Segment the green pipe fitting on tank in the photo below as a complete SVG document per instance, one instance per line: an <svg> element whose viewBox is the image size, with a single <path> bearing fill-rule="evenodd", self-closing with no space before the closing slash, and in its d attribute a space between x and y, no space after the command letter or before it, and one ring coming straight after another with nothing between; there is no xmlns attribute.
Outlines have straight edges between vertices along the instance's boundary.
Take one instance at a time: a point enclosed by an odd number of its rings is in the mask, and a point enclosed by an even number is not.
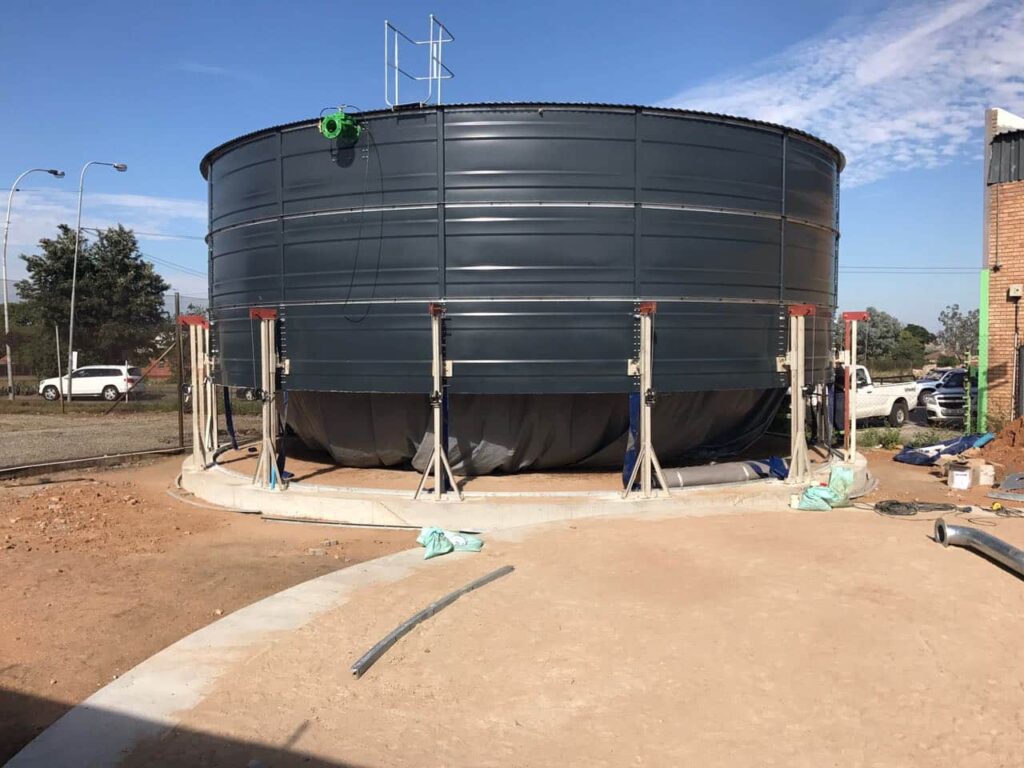
<svg viewBox="0 0 1024 768"><path fill-rule="evenodd" d="M319 130L324 137L330 140L340 138L345 141L354 141L358 139L361 133L361 126L349 115L339 109L338 111L322 117L319 123Z"/></svg>

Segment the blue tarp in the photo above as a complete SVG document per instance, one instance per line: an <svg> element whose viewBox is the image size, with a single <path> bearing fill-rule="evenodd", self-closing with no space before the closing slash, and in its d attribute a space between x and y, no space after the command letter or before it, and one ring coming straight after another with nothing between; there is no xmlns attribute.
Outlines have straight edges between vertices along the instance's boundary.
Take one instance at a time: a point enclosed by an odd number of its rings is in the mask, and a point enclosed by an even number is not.
<svg viewBox="0 0 1024 768"><path fill-rule="evenodd" d="M941 455L956 455L974 447L980 447L993 439L994 435L990 433L980 434L967 435L930 446L918 448L905 448L893 457L895 461L922 466L934 465Z"/></svg>

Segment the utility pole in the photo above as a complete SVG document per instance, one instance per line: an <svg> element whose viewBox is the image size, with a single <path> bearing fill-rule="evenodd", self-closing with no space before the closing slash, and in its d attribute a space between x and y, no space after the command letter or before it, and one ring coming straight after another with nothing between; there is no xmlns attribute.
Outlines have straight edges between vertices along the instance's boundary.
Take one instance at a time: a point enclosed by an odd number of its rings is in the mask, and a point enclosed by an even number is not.
<svg viewBox="0 0 1024 768"><path fill-rule="evenodd" d="M5 346L9 399L13 401L15 397L14 388L12 354L10 343L10 331L8 301L7 250L10 226L11 210L14 196L19 182L31 173L39 172L46 173L58 179L65 177L63 170L53 169L33 168L24 172L18 176L11 188L8 200L4 229L2 255L3 309Z"/></svg>
<svg viewBox="0 0 1024 768"><path fill-rule="evenodd" d="M74 356L74 330L77 272L82 228L81 224L85 174L89 167L93 165L108 166L121 173L128 171L125 163L111 163L96 161L89 161L82 167L78 196L78 208L75 246L73 264L70 305L68 352L68 377L67 402L72 400Z"/></svg>
<svg viewBox="0 0 1024 768"><path fill-rule="evenodd" d="M174 311L175 333L178 360L177 371L178 422L179 442L179 447L183 449L185 445L184 436L184 407L183 384L183 370L184 364L183 341L181 326L180 293L175 293Z"/></svg>

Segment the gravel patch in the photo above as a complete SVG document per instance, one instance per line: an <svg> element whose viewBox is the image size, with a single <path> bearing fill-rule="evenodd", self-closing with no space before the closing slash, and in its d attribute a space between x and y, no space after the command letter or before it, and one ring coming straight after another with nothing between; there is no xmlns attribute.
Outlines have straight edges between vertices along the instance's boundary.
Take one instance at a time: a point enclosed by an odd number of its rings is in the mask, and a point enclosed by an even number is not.
<svg viewBox="0 0 1024 768"><path fill-rule="evenodd" d="M176 447L178 443L178 422L176 412L98 415L24 414L0 414L0 469L24 465ZM239 435L255 433L259 427L259 416L235 416L235 425ZM185 444L191 443L191 424L187 417L185 427Z"/></svg>

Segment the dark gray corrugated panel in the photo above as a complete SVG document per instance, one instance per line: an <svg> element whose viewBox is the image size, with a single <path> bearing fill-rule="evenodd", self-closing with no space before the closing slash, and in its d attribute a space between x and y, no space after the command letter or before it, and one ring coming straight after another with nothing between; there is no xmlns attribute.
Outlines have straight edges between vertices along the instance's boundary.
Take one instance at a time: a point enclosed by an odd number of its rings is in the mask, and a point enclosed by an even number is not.
<svg viewBox="0 0 1024 768"><path fill-rule="evenodd" d="M987 180L989 184L1004 183L1024 180L1024 131L1014 131L995 136L990 144L991 153Z"/></svg>
<svg viewBox="0 0 1024 768"><path fill-rule="evenodd" d="M431 332L429 323L425 322L422 307L411 304L384 305L314 305L286 307L282 314L290 370L282 385L288 389L321 391L404 392L428 394L430 390Z"/></svg>
<svg viewBox="0 0 1024 768"><path fill-rule="evenodd" d="M448 305L446 354L453 360L453 376L448 384L452 393L516 394L628 392L632 386L623 352L628 355L634 344L634 324L631 304L595 301L566 302L461 302Z"/></svg>
<svg viewBox="0 0 1024 768"><path fill-rule="evenodd" d="M628 392L635 387L624 361L636 355L634 302L657 299L655 384L663 390L756 389L783 386L775 364L785 345L785 303L813 303L828 317L834 308L835 198L841 155L825 143L757 122L677 111L593 105L464 105L363 114L364 134L351 148L323 140L312 121L263 131L217 149L204 160L211 187L211 296L225 383L250 384L252 328L244 308L265 304L281 306L290 367L289 389L424 393L429 385L428 301L448 302L449 357L455 361L454 393ZM807 344L816 379L830 375L828 329L820 348Z"/></svg>
<svg viewBox="0 0 1024 768"><path fill-rule="evenodd" d="M723 123L730 122L750 126L757 126L777 131L782 131L808 139L829 149L838 158L838 170L843 171L846 161L844 154L832 144L808 132L766 121L719 113L673 108L601 103L545 102L484 102L480 103L456 103L443 105L442 109L452 111L468 108L488 108L494 110L502 108L564 109L638 110L650 114L662 113L674 116L686 116ZM221 152L238 144L262 136L301 127L317 127L319 118L306 118L299 120L264 128L239 136L212 149L200 160L200 170L205 179L210 164ZM439 108L411 106L398 109L374 110L355 114L363 120L383 115L416 113L425 110L431 111Z"/></svg>

